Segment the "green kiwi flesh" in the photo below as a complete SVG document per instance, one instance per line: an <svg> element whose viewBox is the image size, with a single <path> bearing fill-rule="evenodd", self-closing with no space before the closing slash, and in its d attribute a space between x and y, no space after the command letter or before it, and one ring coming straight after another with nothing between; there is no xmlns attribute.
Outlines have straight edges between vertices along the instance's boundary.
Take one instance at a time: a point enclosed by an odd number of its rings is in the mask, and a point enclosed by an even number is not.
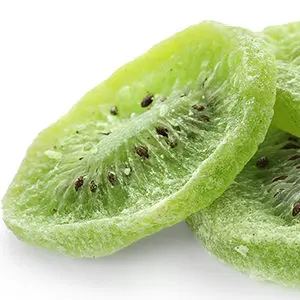
<svg viewBox="0 0 300 300"><path fill-rule="evenodd" d="M211 204L225 190L255 152L259 143L263 140L272 117L275 98L275 59L265 48L264 43L245 30L211 22L204 22L183 31L157 45L145 54L116 71L111 77L84 96L82 100L73 107L69 113L39 134L28 150L27 154L3 201L4 219L8 227L20 238L30 243L74 256L87 257L108 255L146 236L183 220L189 215Z"/></svg>
<svg viewBox="0 0 300 300"><path fill-rule="evenodd" d="M271 50L275 53L277 61L277 84L276 101L274 109L274 117L273 124L279 128L292 134L300 137L300 128L299 124L300 116L300 22L296 22L278 26L267 27L262 34L269 45Z"/></svg>
<svg viewBox="0 0 300 300"><path fill-rule="evenodd" d="M264 143L260 146L259 150L223 195L208 208L188 218L187 223L200 239L207 250L240 271L249 273L253 277L281 283L290 286L300 286L300 271L299 267L300 261L300 194L298 189L300 181L300 139L277 129L273 129L269 133Z"/></svg>

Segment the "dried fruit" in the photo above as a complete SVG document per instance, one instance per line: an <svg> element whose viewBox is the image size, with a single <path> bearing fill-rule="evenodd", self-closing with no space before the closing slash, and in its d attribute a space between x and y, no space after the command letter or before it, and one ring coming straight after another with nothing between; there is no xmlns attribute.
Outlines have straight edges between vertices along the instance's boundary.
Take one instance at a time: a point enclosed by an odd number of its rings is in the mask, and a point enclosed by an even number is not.
<svg viewBox="0 0 300 300"><path fill-rule="evenodd" d="M263 140L273 113L275 85L275 59L265 48L265 44L247 31L211 22L205 22L183 31L156 46L139 58L116 71L112 76L89 93L65 116L40 134L32 145L4 199L4 220L14 233L28 242L75 256L98 256L110 254L130 244L139 239L182 220L192 213L212 203L228 186L257 149L257 145ZM111 107L118 107L118 117L111 116ZM148 106L152 100L151 111L140 106ZM195 105L206 109L192 109Z"/></svg>
<svg viewBox="0 0 300 300"><path fill-rule="evenodd" d="M281 283L291 286L300 285L300 271L299 267L300 261L300 202L299 186L300 180L300 170L297 166L297 161L289 158L300 154L300 150L295 148L289 149L283 149L289 138L290 134L277 130L272 129L268 135L265 141L260 147L258 152L250 161L245 168L237 177L234 182L220 198L208 208L194 215L187 219L188 224L197 235L207 249L220 259L232 265L240 271L249 273L252 277L256 277ZM259 157L267 157L270 163L268 168L259 169L255 166ZM294 142L299 146L300 142Z"/></svg>

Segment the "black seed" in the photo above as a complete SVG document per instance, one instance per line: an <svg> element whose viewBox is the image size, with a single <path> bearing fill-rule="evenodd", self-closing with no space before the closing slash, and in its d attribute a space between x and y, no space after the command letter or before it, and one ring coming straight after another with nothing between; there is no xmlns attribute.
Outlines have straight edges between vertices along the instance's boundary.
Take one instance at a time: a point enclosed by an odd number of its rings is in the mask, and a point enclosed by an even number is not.
<svg viewBox="0 0 300 300"><path fill-rule="evenodd" d="M274 182L284 180L289 177L287 175L283 175L278 177L277 177L272 180L272 182Z"/></svg>
<svg viewBox="0 0 300 300"><path fill-rule="evenodd" d="M286 145L281 148L282 149L287 149L285 150L292 149L300 149L300 146L298 145L296 145L292 143L287 143Z"/></svg>
<svg viewBox="0 0 300 300"><path fill-rule="evenodd" d="M300 213L300 203L295 203L292 211L292 216L294 217Z"/></svg>
<svg viewBox="0 0 300 300"><path fill-rule="evenodd" d="M206 108L202 105L193 105L192 108L198 111L202 111Z"/></svg>
<svg viewBox="0 0 300 300"><path fill-rule="evenodd" d="M77 129L76 134L79 134L79 131Z"/></svg>
<svg viewBox="0 0 300 300"><path fill-rule="evenodd" d="M141 107L146 107L150 105L153 101L153 99L154 95L151 93L147 94L142 100L141 103Z"/></svg>
<svg viewBox="0 0 300 300"><path fill-rule="evenodd" d="M201 121L209 122L210 120L211 119L207 116L205 115L201 115L197 117L199 118L198 119Z"/></svg>
<svg viewBox="0 0 300 300"><path fill-rule="evenodd" d="M90 188L90 190L92 193L96 192L97 188L97 184L93 181L91 181L89 186Z"/></svg>
<svg viewBox="0 0 300 300"><path fill-rule="evenodd" d="M298 138L294 136L290 136L288 139L289 141L298 142Z"/></svg>
<svg viewBox="0 0 300 300"><path fill-rule="evenodd" d="M118 108L116 106L112 106L114 107L111 107L110 112L112 115L116 115L120 112L118 112Z"/></svg>
<svg viewBox="0 0 300 300"><path fill-rule="evenodd" d="M85 157L80 157L79 160L81 160Z"/></svg>
<svg viewBox="0 0 300 300"><path fill-rule="evenodd" d="M101 135L107 135L111 134L111 132L100 132Z"/></svg>
<svg viewBox="0 0 300 300"><path fill-rule="evenodd" d="M110 171L109 173L108 171L108 175L107 178L111 185L115 185L116 183L116 177L115 173Z"/></svg>
<svg viewBox="0 0 300 300"><path fill-rule="evenodd" d="M300 165L295 167L297 168L295 169L300 169Z"/></svg>
<svg viewBox="0 0 300 300"><path fill-rule="evenodd" d="M84 180L83 176L81 176L77 178L74 184L75 186L75 190L77 191L83 186Z"/></svg>
<svg viewBox="0 0 300 300"><path fill-rule="evenodd" d="M171 149L172 148L175 148L178 144L177 145L177 141L173 140L175 141L171 141L170 144Z"/></svg>
<svg viewBox="0 0 300 300"><path fill-rule="evenodd" d="M52 211L54 212L52 213L57 213L57 209L55 208L54 207Z"/></svg>
<svg viewBox="0 0 300 300"><path fill-rule="evenodd" d="M156 130L157 134L168 138L168 129L161 126L157 126L159 127L156 127Z"/></svg>
<svg viewBox="0 0 300 300"><path fill-rule="evenodd" d="M300 159L300 154L296 154L298 155L295 155L288 159L291 161L295 160Z"/></svg>
<svg viewBox="0 0 300 300"><path fill-rule="evenodd" d="M143 146L136 146L135 148L135 152L141 157L145 159L148 159L149 157L149 153L147 148Z"/></svg>
<svg viewBox="0 0 300 300"><path fill-rule="evenodd" d="M269 161L267 157L263 156L258 159L256 164L257 168L262 169L267 167L269 163Z"/></svg>
<svg viewBox="0 0 300 300"><path fill-rule="evenodd" d="M166 141L168 145L172 148L175 148L178 144L176 140L170 140L172 141L168 140Z"/></svg>

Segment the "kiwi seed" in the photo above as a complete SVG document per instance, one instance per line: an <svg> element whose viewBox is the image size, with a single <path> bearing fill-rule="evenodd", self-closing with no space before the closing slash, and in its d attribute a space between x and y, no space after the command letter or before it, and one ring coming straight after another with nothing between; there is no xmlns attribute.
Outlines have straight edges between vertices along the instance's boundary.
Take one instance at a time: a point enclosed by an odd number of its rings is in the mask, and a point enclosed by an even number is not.
<svg viewBox="0 0 300 300"><path fill-rule="evenodd" d="M192 108L198 111L202 111L206 108L202 105L193 105Z"/></svg>
<svg viewBox="0 0 300 300"><path fill-rule="evenodd" d="M154 95L151 93L147 94L142 100L141 103L141 107L146 107L150 105L153 101L153 99Z"/></svg>
<svg viewBox="0 0 300 300"><path fill-rule="evenodd" d="M114 172L110 171L108 173L108 177L107 175L108 180L110 183L110 184L114 186L116 183L116 176Z"/></svg>
<svg viewBox="0 0 300 300"><path fill-rule="evenodd" d="M280 181L284 180L289 176L285 175L284 175L277 177L272 180L272 182Z"/></svg>
<svg viewBox="0 0 300 300"><path fill-rule="evenodd" d="M175 140L170 140L172 141L168 140L166 141L167 143L170 147L171 148L175 148L178 144L179 143Z"/></svg>
<svg viewBox="0 0 300 300"><path fill-rule="evenodd" d="M296 154L298 155L295 155L288 159L291 161L296 160L300 158L300 154Z"/></svg>
<svg viewBox="0 0 300 300"><path fill-rule="evenodd" d="M145 159L148 159L149 157L149 153L147 148L143 146L136 146L135 148L135 152L141 157Z"/></svg>
<svg viewBox="0 0 300 300"><path fill-rule="evenodd" d="M300 149L300 146L298 145L296 145L292 143L287 143L286 145L281 148L282 149L286 150L293 149Z"/></svg>
<svg viewBox="0 0 300 300"><path fill-rule="evenodd" d="M267 157L263 156L258 159L256 164L257 168L262 169L267 167L269 163L269 161Z"/></svg>
<svg viewBox="0 0 300 300"><path fill-rule="evenodd" d="M157 126L159 127L156 127L156 130L157 134L168 138L168 129L161 126Z"/></svg>
<svg viewBox="0 0 300 300"><path fill-rule="evenodd" d="M292 216L294 217L300 213L300 203L295 203L295 204L292 211Z"/></svg>
<svg viewBox="0 0 300 300"><path fill-rule="evenodd" d="M201 115L197 118L201 121L204 121L209 122L210 120L211 119L207 116L205 115Z"/></svg>
<svg viewBox="0 0 300 300"><path fill-rule="evenodd" d="M118 115L119 111L118 113L118 108L116 106L112 106L114 107L111 107L110 112L112 115Z"/></svg>
<svg viewBox="0 0 300 300"><path fill-rule="evenodd" d="M90 190L92 193L96 192L97 188L97 185L93 179L92 182L91 180L89 187L90 185Z"/></svg>
<svg viewBox="0 0 300 300"><path fill-rule="evenodd" d="M289 141L298 142L298 138L294 136L290 136L288 139Z"/></svg>
<svg viewBox="0 0 300 300"><path fill-rule="evenodd" d="M75 188L76 192L82 187L84 183L84 179L83 176L81 176L77 178L74 185L75 185Z"/></svg>

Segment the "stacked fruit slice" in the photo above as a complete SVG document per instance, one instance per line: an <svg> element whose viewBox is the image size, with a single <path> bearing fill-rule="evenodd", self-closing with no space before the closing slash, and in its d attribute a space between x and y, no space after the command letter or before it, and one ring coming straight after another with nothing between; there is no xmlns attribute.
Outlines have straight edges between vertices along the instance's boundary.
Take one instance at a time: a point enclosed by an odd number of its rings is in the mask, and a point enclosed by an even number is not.
<svg viewBox="0 0 300 300"><path fill-rule="evenodd" d="M187 222L208 250L224 261L228 262L239 270L249 273L255 277L283 283L290 286L300 286L300 272L298 267L300 247L300 224L299 220L300 206L299 182L300 174L300 138L277 129L270 128L268 135L256 154L226 192L209 208L188 218ZM300 86L297 78L300 71L300 22L286 25L266 28L263 36L269 44L270 48L276 55L278 70L274 125L300 137Z"/></svg>
<svg viewBox="0 0 300 300"><path fill-rule="evenodd" d="M207 248L223 259L236 265L238 269L247 270L281 281L280 268L288 268L298 246L289 244L297 242L297 216L300 211L296 190L300 142L295 137L276 129L270 129L266 140L255 155L259 144L264 140L271 122L276 95L275 114L272 124L295 135L300 135L300 103L298 83L293 79L298 77L297 36L297 24L266 29L263 34L256 34L240 28L226 26L215 22L205 22L187 29L160 43L134 61L123 66L108 79L84 96L69 113L39 134L31 146L3 200L5 223L16 235L30 243L75 256L101 256L110 254L148 235L179 222L190 216L187 222L202 240ZM276 264L268 255L278 247L291 249L287 256L278 254L281 263ZM268 229L274 225L274 235Z"/></svg>

